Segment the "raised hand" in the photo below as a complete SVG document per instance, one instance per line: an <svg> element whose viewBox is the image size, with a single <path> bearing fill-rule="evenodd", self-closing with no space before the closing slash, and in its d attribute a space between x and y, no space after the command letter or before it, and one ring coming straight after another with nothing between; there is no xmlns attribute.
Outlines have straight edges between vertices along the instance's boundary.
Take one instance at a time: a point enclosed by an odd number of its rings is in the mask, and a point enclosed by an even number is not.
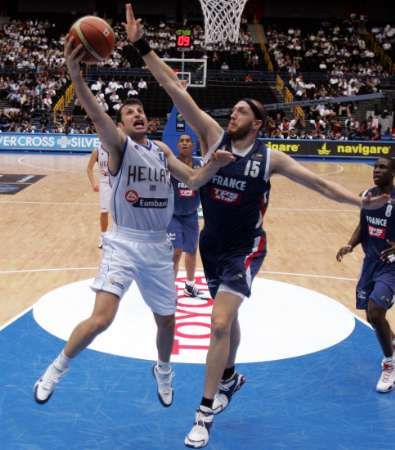
<svg viewBox="0 0 395 450"><path fill-rule="evenodd" d="M128 3L125 5L126 9L126 23L122 23L125 29L127 36L129 42L133 43L139 40L143 36L144 32L142 23L142 19L135 19L134 13L131 5L132 4Z"/></svg>
<svg viewBox="0 0 395 450"><path fill-rule="evenodd" d="M341 262L343 258L346 254L350 253L353 251L353 247L350 245L345 245L339 249L336 255L336 258L338 262Z"/></svg>
<svg viewBox="0 0 395 450"><path fill-rule="evenodd" d="M85 52L84 47L80 44L74 48L73 45L74 38L71 36L67 36L65 40L64 47L64 53L66 65L71 78L75 77L80 75L81 67L81 62L84 56L85 56Z"/></svg>
<svg viewBox="0 0 395 450"><path fill-rule="evenodd" d="M230 151L222 150L218 149L220 150L215 151L212 156L211 159L215 165L219 167L223 167L235 160L235 158Z"/></svg>

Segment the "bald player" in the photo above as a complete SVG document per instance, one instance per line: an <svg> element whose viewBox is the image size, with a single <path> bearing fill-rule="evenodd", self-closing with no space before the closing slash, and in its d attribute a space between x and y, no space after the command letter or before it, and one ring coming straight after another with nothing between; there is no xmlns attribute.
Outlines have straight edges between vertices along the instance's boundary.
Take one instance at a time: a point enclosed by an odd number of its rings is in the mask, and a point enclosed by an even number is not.
<svg viewBox="0 0 395 450"><path fill-rule="evenodd" d="M392 201L377 210L361 210L359 223L352 235L347 245L340 248L336 256L339 263L345 255L352 252L357 245L361 244L365 255L359 281L356 288L356 308L365 310L367 319L374 329L383 354L381 374L376 386L377 392L384 393L391 391L395 387L394 334L386 317L387 311L393 306L395 295L395 190L393 182L395 171L395 160L388 157L381 157L376 160L373 171L373 181L375 186L363 194L370 193L374 195L385 193L391 195Z"/></svg>

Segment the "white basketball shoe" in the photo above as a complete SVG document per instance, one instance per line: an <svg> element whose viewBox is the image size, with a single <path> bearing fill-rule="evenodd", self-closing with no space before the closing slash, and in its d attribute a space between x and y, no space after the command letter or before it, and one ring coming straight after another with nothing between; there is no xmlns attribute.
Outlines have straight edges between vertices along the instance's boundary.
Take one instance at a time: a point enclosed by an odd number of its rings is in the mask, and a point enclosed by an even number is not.
<svg viewBox="0 0 395 450"><path fill-rule="evenodd" d="M382 372L377 384L376 388L377 392L383 393L391 391L394 387L395 383L395 366L393 362L382 361Z"/></svg>
<svg viewBox="0 0 395 450"><path fill-rule="evenodd" d="M68 370L69 369L59 370L52 362L44 373L36 382L34 386L34 397L36 402L40 404L46 403L51 397L58 383Z"/></svg>
<svg viewBox="0 0 395 450"><path fill-rule="evenodd" d="M163 372L159 370L157 364L155 363L152 368L153 375L156 381L157 385L157 394L160 401L163 406L167 407L171 406L173 401L174 391L172 385L172 381L175 375L173 370L171 368L167 371Z"/></svg>
<svg viewBox="0 0 395 450"><path fill-rule="evenodd" d="M195 420L192 428L185 438L184 443L187 447L196 448L201 448L206 446L209 440L209 435L210 429L213 423L214 415L212 409L208 408L209 407L200 406L195 415Z"/></svg>
<svg viewBox="0 0 395 450"><path fill-rule="evenodd" d="M246 380L245 376L236 372L235 372L231 378L225 382L223 381L220 382L218 391L215 395L212 408L215 415L220 413L227 408L231 400L233 395L242 387Z"/></svg>

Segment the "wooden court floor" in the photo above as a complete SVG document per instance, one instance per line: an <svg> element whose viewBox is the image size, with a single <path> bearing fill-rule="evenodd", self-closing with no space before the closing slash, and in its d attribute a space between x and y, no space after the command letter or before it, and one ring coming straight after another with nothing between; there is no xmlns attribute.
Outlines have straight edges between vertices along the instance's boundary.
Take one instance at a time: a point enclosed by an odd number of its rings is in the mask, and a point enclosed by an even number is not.
<svg viewBox="0 0 395 450"><path fill-rule="evenodd" d="M100 259L100 250L96 247L99 231L99 213L98 194L92 191L86 173L88 156L11 155L0 154L1 174L46 175L42 179L13 195L0 194L0 230L2 242L0 256L0 327L31 306L45 293L65 284L94 276ZM359 216L358 209L351 206L330 201L282 177L276 176L272 178L272 191L270 205L266 215L265 225L268 235L268 254L261 272L261 276L302 286L325 294L339 301L364 319L364 314L354 309L354 291L362 260L362 254L359 248L338 264L335 257L338 248L346 243L358 221ZM302 164L326 178L340 183L355 193L362 191L372 184L372 168L365 164L315 162ZM395 326L395 315L390 311L389 320ZM0 177L0 185L5 182L4 177Z"/></svg>

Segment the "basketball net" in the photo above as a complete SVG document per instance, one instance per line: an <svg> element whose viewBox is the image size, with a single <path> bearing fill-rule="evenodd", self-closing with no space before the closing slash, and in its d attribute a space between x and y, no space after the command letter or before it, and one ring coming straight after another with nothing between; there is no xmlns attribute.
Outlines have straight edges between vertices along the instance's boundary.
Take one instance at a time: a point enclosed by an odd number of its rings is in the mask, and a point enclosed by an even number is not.
<svg viewBox="0 0 395 450"><path fill-rule="evenodd" d="M205 28L205 41L206 45L210 43L215 43L238 42L241 18L247 0L199 0L201 5L204 16Z"/></svg>

